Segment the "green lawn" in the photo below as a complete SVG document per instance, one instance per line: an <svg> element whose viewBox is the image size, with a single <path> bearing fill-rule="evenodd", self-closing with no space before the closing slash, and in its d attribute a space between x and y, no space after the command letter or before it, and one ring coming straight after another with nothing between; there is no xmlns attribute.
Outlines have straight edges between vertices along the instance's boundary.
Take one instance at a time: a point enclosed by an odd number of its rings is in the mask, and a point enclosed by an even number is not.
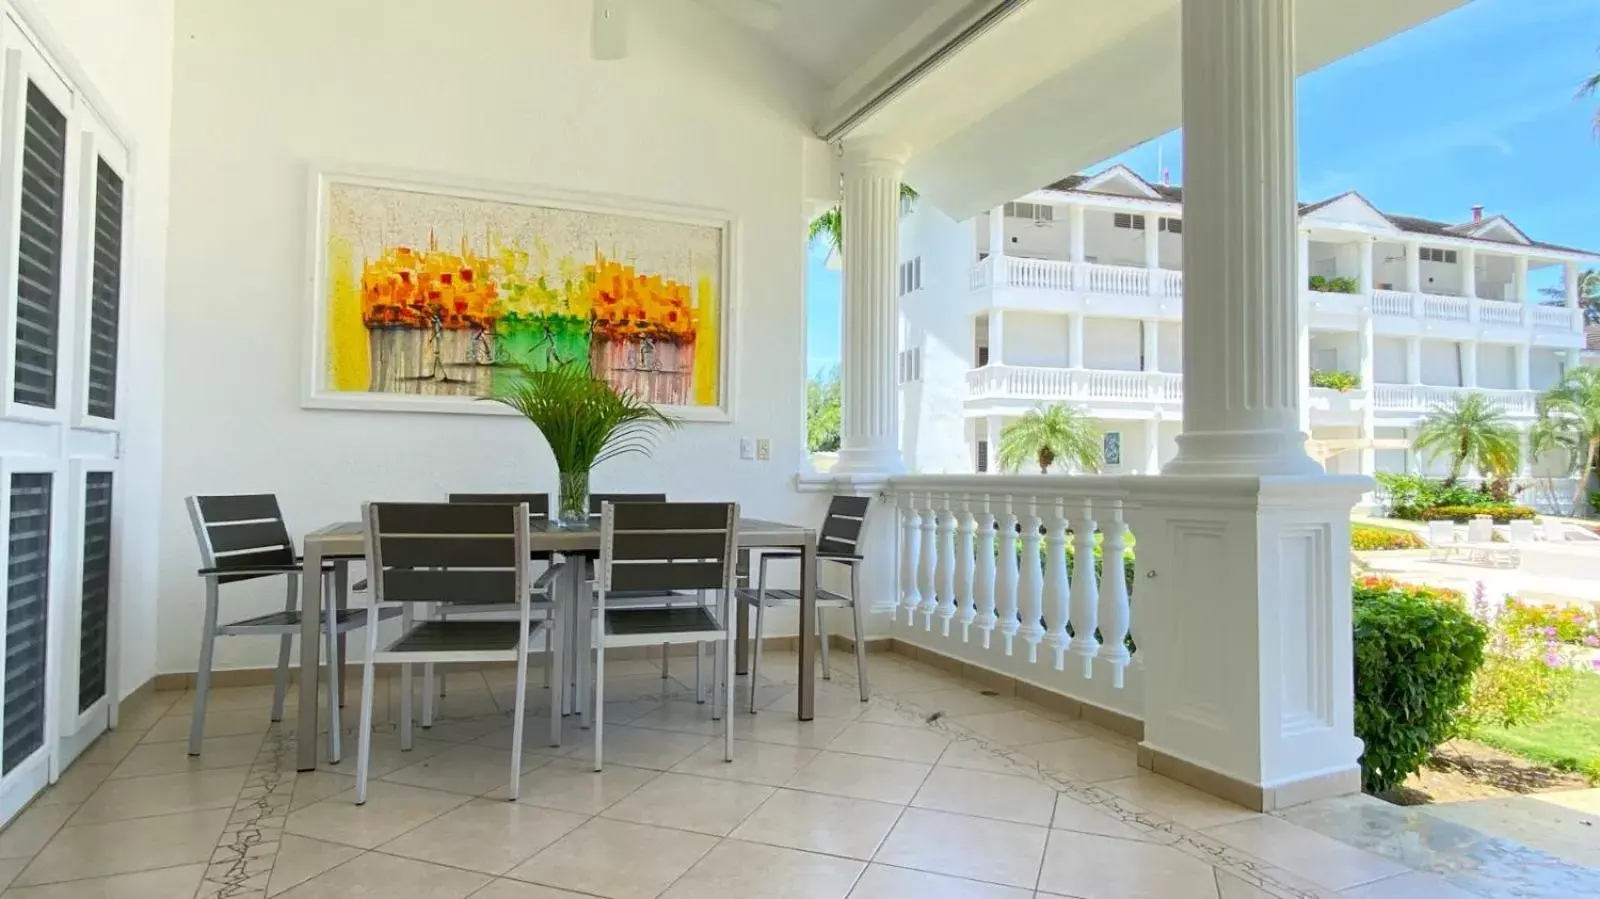
<svg viewBox="0 0 1600 899"><path fill-rule="evenodd" d="M1600 779L1600 676L1583 674L1578 687L1563 709L1544 723L1510 729L1487 729L1473 736L1480 742L1543 764L1584 773L1593 779Z"/></svg>

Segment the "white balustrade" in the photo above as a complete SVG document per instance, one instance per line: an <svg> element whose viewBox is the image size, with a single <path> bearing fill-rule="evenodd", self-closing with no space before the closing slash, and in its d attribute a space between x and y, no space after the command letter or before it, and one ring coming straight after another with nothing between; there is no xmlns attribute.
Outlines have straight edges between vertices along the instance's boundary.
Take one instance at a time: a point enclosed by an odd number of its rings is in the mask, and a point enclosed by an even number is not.
<svg viewBox="0 0 1600 899"><path fill-rule="evenodd" d="M1470 320L1470 302L1467 298L1427 294L1421 294L1424 318L1448 321L1466 322Z"/></svg>
<svg viewBox="0 0 1600 899"><path fill-rule="evenodd" d="M1534 327L1543 330L1576 330L1580 329L1574 324L1575 316L1572 310L1563 306L1550 306L1539 305L1531 307Z"/></svg>
<svg viewBox="0 0 1600 899"><path fill-rule="evenodd" d="M1008 366L989 365L966 372L967 394L971 399L994 397L1039 400L1089 399L1177 403L1182 401L1182 376L1176 373L1073 369L1048 367Z"/></svg>
<svg viewBox="0 0 1600 899"><path fill-rule="evenodd" d="M1014 287L1026 287L1065 291L1073 289L1072 264L1068 262L1006 257L1008 271L1005 283Z"/></svg>
<svg viewBox="0 0 1600 899"><path fill-rule="evenodd" d="M990 274L992 267L993 258L991 257L980 261L973 266L970 272L970 290L978 291L990 286L991 280Z"/></svg>
<svg viewBox="0 0 1600 899"><path fill-rule="evenodd" d="M1168 270L1162 269L1155 272L1156 280L1156 295L1171 297L1181 297L1183 292L1183 272L1179 270Z"/></svg>
<svg viewBox="0 0 1600 899"><path fill-rule="evenodd" d="M1141 267L1106 265L1094 263L1079 263L1076 283L1079 290L1091 293L1131 295L1149 295L1149 270Z"/></svg>
<svg viewBox="0 0 1600 899"><path fill-rule="evenodd" d="M1523 326L1523 311L1525 307L1520 303L1491 300L1478 300L1479 318L1482 323L1519 327Z"/></svg>
<svg viewBox="0 0 1600 899"><path fill-rule="evenodd" d="M1151 396L1149 379L1141 372L1100 371L1091 370L1080 373L1086 380L1087 389L1083 392L1087 397L1102 399L1137 400L1147 399Z"/></svg>
<svg viewBox="0 0 1600 899"><path fill-rule="evenodd" d="M1413 296L1410 292L1381 289L1375 289L1372 293L1372 311L1377 315L1409 318L1413 317Z"/></svg>
<svg viewBox="0 0 1600 899"><path fill-rule="evenodd" d="M1137 718L1142 712L1139 654L1126 646L1134 624L1123 560L1128 544L1121 479L1112 476L966 475L909 475L892 478L887 488L897 501L901 527L900 605L925 616L895 616L895 638L952 658L1027 680L1072 697ZM1104 569L1096 576L1095 544L1100 543ZM931 627L933 612L945 625ZM1016 651L1019 636L1026 651ZM1065 665L1068 654L1078 660ZM974 626L980 638L969 637Z"/></svg>
<svg viewBox="0 0 1600 899"><path fill-rule="evenodd" d="M1376 384L1372 392L1374 408L1381 410L1425 413L1438 406L1449 406L1457 395L1476 394L1483 396L1488 402L1506 414L1517 415L1532 415L1536 410L1537 392L1530 390L1507 390L1414 385Z"/></svg>

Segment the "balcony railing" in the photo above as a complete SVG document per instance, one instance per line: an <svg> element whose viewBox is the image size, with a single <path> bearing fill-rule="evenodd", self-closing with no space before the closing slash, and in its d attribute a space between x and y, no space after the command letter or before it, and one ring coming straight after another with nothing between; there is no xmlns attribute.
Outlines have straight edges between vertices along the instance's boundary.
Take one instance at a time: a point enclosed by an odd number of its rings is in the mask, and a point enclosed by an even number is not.
<svg viewBox="0 0 1600 899"><path fill-rule="evenodd" d="M1413 317L1413 296L1410 292L1379 289L1374 289L1373 294L1373 300L1372 307L1374 314L1381 315L1408 318Z"/></svg>
<svg viewBox="0 0 1600 899"><path fill-rule="evenodd" d="M1092 400L1182 402L1182 375L1174 373L990 365L969 371L967 376L969 399L990 397L1037 400Z"/></svg>
<svg viewBox="0 0 1600 899"><path fill-rule="evenodd" d="M1530 307L1534 328L1542 330L1579 330L1581 326L1574 310L1567 307L1536 305Z"/></svg>
<svg viewBox="0 0 1600 899"><path fill-rule="evenodd" d="M896 637L952 658L1022 675L1048 688L1134 718L1142 718L1142 665L1135 644L1137 630L1122 558L1132 539L1124 518L1124 492L1117 477L1083 476L910 476L894 478L888 485L899 509L899 583L892 610ZM1098 577L1094 564L1072 564L1094 558L1097 535L1105 562Z"/></svg>
<svg viewBox="0 0 1600 899"><path fill-rule="evenodd" d="M1425 413L1437 406L1450 404L1456 395L1479 394L1504 413L1511 415L1534 415L1538 392L1531 390L1510 390L1417 385L1376 384L1373 392L1374 406L1376 410Z"/></svg>
<svg viewBox="0 0 1600 899"><path fill-rule="evenodd" d="M1524 311L1527 307L1520 303L1490 300L1478 300L1479 320L1486 324L1520 327L1525 326Z"/></svg>
<svg viewBox="0 0 1600 899"><path fill-rule="evenodd" d="M1422 293L1418 295L1421 299L1424 317L1438 320L1466 322L1470 320L1470 301L1465 298Z"/></svg>

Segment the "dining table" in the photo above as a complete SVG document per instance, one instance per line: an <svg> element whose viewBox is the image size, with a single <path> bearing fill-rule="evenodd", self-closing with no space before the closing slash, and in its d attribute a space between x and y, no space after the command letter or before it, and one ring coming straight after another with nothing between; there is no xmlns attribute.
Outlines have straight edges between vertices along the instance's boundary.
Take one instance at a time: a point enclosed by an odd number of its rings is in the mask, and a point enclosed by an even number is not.
<svg viewBox="0 0 1600 899"><path fill-rule="evenodd" d="M332 586L342 609L347 601L350 563L365 558L365 529L360 521L342 521L315 530L304 536L301 580L301 626L296 754L298 772L313 771L317 765L317 739L319 715L320 626L322 571L330 564L336 573ZM736 543L741 551L777 549L800 550L800 606L798 626L798 682L797 713L799 720L808 721L814 717L815 685L817 533L813 528L757 519L739 518ZM599 555L601 535L598 517L589 524L569 525L547 520L530 521L529 548L536 555L551 554L573 559L593 559ZM737 674L748 673L749 644L748 603L736 601L735 661ZM580 591L590 589L584 564L567 566L567 576L558 578L567 608L576 608ZM337 663L343 665L343 642L341 638Z"/></svg>

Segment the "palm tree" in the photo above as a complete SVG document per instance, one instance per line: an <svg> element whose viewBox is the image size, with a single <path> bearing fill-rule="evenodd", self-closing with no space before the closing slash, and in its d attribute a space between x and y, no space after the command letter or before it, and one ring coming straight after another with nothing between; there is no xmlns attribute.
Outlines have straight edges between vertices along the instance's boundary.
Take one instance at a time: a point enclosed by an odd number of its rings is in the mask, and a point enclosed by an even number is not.
<svg viewBox="0 0 1600 899"><path fill-rule="evenodd" d="M1600 71L1589 76L1581 83L1578 93L1579 97L1591 96L1600 91ZM1597 134L1600 135L1600 109L1596 110L1593 122L1593 126Z"/></svg>
<svg viewBox="0 0 1600 899"><path fill-rule="evenodd" d="M1585 324L1600 324L1600 269L1588 269L1579 273L1577 280L1577 304L1583 311ZM1540 289L1540 293L1550 298L1543 304L1557 306L1565 305L1566 291L1564 284Z"/></svg>
<svg viewBox="0 0 1600 899"><path fill-rule="evenodd" d="M1567 372L1561 382L1544 394L1540 402L1540 422L1537 429L1549 430L1556 446L1568 447L1581 472L1573 502L1573 514L1577 515L1587 500L1588 486L1595 470L1596 456L1600 451L1600 368L1580 367Z"/></svg>
<svg viewBox="0 0 1600 899"><path fill-rule="evenodd" d="M831 252L842 257L842 208L836 205L815 218L809 225L808 236L811 241L824 240ZM918 197L917 191L908 184L900 183L900 193L902 210L908 210Z"/></svg>
<svg viewBox="0 0 1600 899"><path fill-rule="evenodd" d="M1508 475L1516 469L1520 455L1519 436L1499 409L1478 393L1455 394L1450 404L1436 404L1420 424L1413 446L1415 450L1432 458L1444 453L1450 454L1451 464L1445 485L1454 487L1466 465L1476 469L1486 477Z"/></svg>
<svg viewBox="0 0 1600 899"><path fill-rule="evenodd" d="M1039 409L1030 410L1020 419L1006 426L1001 433L998 460L1002 470L1015 471L1031 461L1038 465L1042 475L1058 460L1064 460L1085 471L1098 471L1102 464L1102 432L1086 412L1058 403Z"/></svg>

